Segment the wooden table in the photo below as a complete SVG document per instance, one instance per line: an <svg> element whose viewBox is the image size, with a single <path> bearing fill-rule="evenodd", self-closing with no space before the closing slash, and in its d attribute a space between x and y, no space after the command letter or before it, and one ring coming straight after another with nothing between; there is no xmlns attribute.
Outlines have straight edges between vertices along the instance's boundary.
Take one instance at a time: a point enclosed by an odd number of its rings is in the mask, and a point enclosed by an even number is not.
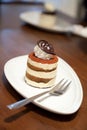
<svg viewBox="0 0 87 130"><path fill-rule="evenodd" d="M0 130L87 130L87 39L71 35L67 35L56 33L49 32L41 30L38 29L29 25L23 24L19 19L19 14L24 11L36 9L37 10L41 10L42 6L41 5L37 5L9 4L2 4L0 8L1 8L1 22L0 39ZM24 55L30 53L33 49L36 43L39 39L44 39L52 43L54 47L56 50L57 55L64 59L76 72L82 84L83 92L84 95L82 104L80 108L76 113L69 115L67 115L55 114L40 108L31 103L31 104L16 110L12 110L12 111L7 108L6 105L19 100L23 98L23 97L16 92L8 82L5 76L3 71L5 63L10 59L17 56L22 55Z"/></svg>

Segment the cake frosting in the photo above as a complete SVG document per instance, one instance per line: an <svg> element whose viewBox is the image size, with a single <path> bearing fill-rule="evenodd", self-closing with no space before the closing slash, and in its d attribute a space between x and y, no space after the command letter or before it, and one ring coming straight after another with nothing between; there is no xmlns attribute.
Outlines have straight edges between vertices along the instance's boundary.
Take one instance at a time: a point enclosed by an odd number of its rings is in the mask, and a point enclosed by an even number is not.
<svg viewBox="0 0 87 130"><path fill-rule="evenodd" d="M37 42L36 46L34 47L34 51L29 54L28 56L27 63L27 67L25 77L25 81L28 83L26 84L32 85L32 86L41 88L50 87L54 85L56 76L57 66L58 58L55 53L54 50L53 46L46 41L44 40L39 40L41 41Z"/></svg>

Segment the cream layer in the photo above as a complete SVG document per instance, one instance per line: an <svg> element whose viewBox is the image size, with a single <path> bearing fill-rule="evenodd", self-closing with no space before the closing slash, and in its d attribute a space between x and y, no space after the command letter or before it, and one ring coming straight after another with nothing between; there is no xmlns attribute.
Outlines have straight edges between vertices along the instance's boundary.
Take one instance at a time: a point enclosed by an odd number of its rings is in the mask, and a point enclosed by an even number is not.
<svg viewBox="0 0 87 130"><path fill-rule="evenodd" d="M54 70L50 72L43 72L45 71L42 72L33 70L28 67L27 68L26 72L31 75L37 77L46 79L47 77L47 79L54 78L56 75L56 71L58 70Z"/></svg>
<svg viewBox="0 0 87 130"><path fill-rule="evenodd" d="M43 64L38 62L36 62L32 60L28 57L28 61L27 62L33 66L44 69L45 70L51 70L57 67L57 64L58 62L52 64L48 64L44 63Z"/></svg>
<svg viewBox="0 0 87 130"><path fill-rule="evenodd" d="M55 78L54 78L48 82L47 83L41 82L40 83L33 81L29 79L25 76L25 79L26 83L35 87L42 88L50 87L54 85L55 81Z"/></svg>

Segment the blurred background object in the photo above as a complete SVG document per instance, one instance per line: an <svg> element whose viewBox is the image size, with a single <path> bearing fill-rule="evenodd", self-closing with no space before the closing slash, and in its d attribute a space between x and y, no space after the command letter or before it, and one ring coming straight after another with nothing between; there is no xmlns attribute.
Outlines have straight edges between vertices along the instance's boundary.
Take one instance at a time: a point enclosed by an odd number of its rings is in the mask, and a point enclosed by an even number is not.
<svg viewBox="0 0 87 130"><path fill-rule="evenodd" d="M87 21L87 0L1 0L0 4L1 3L5 2L3 3L5 3L9 2L7 3L12 2L26 2L39 3L48 4L48 3L53 5L56 10L62 13L63 13L68 16L75 19L75 21L82 21L83 19Z"/></svg>
<svg viewBox="0 0 87 130"><path fill-rule="evenodd" d="M86 21L87 23L87 0L84 0L83 3L85 13L84 17L84 21Z"/></svg>
<svg viewBox="0 0 87 130"><path fill-rule="evenodd" d="M37 0L40 1L44 1L45 4L48 3L52 4L56 9L58 11L66 15L67 16L68 16L75 19L76 21L80 21L83 20L85 13L85 8L86 4L84 3L87 3L86 0L85 1L83 0Z"/></svg>

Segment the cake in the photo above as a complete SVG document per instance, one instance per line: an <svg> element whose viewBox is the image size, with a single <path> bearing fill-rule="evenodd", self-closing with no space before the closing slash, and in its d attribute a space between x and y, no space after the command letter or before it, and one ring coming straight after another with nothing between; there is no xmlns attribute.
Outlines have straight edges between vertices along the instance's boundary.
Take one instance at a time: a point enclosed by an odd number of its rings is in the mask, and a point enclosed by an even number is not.
<svg viewBox="0 0 87 130"><path fill-rule="evenodd" d="M57 12L52 4L46 3L44 6L44 10L42 11L40 16L39 25L42 27L49 28L53 28L55 26L56 20L56 14Z"/></svg>
<svg viewBox="0 0 87 130"><path fill-rule="evenodd" d="M39 26L43 27L44 28L49 28L47 29L51 28L54 28L56 21L56 16L49 13L41 13L39 22Z"/></svg>
<svg viewBox="0 0 87 130"><path fill-rule="evenodd" d="M45 13L56 14L56 10L53 4L49 3L45 3L44 5L44 9L43 13Z"/></svg>
<svg viewBox="0 0 87 130"><path fill-rule="evenodd" d="M34 51L29 54L28 56L27 63L27 67L26 71L25 78L26 83L32 86L42 88L50 87L54 85L55 83L56 74L57 70L58 57L56 55L54 51L53 46L46 41L44 40L40 40L40 42L39 40L34 48Z"/></svg>

